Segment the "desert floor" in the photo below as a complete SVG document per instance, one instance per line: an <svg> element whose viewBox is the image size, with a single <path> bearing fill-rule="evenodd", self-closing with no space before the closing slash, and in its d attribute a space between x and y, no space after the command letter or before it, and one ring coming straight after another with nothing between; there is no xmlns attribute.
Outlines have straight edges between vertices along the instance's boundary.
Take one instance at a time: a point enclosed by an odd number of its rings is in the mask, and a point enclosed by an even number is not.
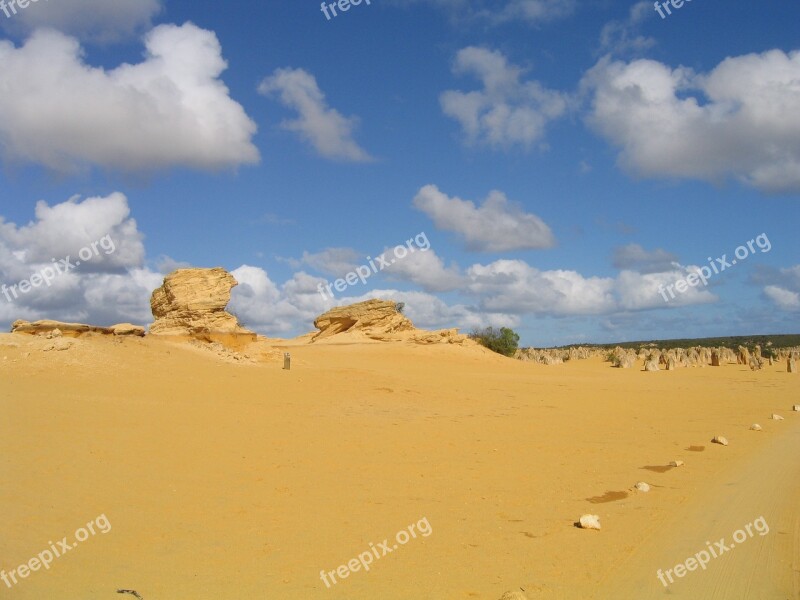
<svg viewBox="0 0 800 600"><path fill-rule="evenodd" d="M10 589L0 581L0 598L76 600L134 598L115 594L120 588L137 590L145 600L310 599L499 599L507 590L524 590L528 598L582 598L791 599L800 597L800 414L791 410L800 400L800 379L779 364L757 373L735 365L651 373L614 369L597 358L548 367L507 359L473 348L377 343L300 345L286 342L294 360L289 372L277 361L248 365L223 361L209 352L153 339L79 339L68 352L41 352L47 341L20 335L1 335L0 346L0 568L8 572L97 517L105 514L112 530L91 537ZM763 516L770 533L756 535L665 588L655 576L725 537ZM328 588L320 579L320 570L331 571L424 518L432 529ZM576 529L573 523L585 512L600 515L602 531ZM652 484L649 494L630 491L638 480ZM729 438L729 447L709 443L715 434ZM686 462L680 469L665 467L675 459ZM749 431L751 423L761 423L763 432Z"/></svg>

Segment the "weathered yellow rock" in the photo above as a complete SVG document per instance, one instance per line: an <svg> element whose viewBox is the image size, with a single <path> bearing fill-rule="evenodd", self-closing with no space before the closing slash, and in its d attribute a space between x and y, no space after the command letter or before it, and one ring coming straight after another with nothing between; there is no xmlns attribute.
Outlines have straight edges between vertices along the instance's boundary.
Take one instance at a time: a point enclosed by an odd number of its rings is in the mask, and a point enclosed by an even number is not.
<svg viewBox="0 0 800 600"><path fill-rule="evenodd" d="M242 327L234 316L225 310L230 299L231 291L238 283L232 275L222 268L192 268L176 270L165 278L163 285L154 291L151 297L151 308L155 321L150 327L149 333L153 335L183 336L208 341L232 342L236 338L244 338L254 342L257 335Z"/></svg>
<svg viewBox="0 0 800 600"><path fill-rule="evenodd" d="M84 334L91 333L96 333L104 335L131 336L145 336L145 328L127 323L114 325L110 327L102 327L78 323L67 323L50 320L41 320L33 322L18 320L12 324L11 333L21 333L33 335L46 335L50 337L79 337Z"/></svg>
<svg viewBox="0 0 800 600"><path fill-rule="evenodd" d="M399 312L395 302L374 299L354 304L333 308L315 319L314 324L320 331L313 337L314 341L347 332L352 333L360 332L370 337L405 331L409 331L414 329L413 323Z"/></svg>

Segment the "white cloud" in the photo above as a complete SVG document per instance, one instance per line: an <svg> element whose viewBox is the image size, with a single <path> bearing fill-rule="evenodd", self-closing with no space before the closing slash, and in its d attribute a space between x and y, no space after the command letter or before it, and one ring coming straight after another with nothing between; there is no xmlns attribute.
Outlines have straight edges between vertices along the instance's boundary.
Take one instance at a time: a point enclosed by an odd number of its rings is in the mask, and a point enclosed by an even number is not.
<svg viewBox="0 0 800 600"><path fill-rule="evenodd" d="M631 244L615 249L613 260L614 267L618 269L627 269L637 271L641 273L656 273L675 270L678 260L677 256L662 249L658 249L651 251L646 251L643 247L638 244Z"/></svg>
<svg viewBox="0 0 800 600"><path fill-rule="evenodd" d="M35 208L35 221L23 226L8 223L0 216L0 243L15 259L1 264L5 277L25 277L32 267L37 268L51 263L52 258L60 259L69 256L74 260L81 249L108 235L111 241L106 243L108 250L97 245L98 253L89 261L82 265L81 271L118 272L124 269L141 266L144 258L144 245L135 220L131 218L127 200L124 194L116 192L104 198L98 197L80 200L76 197L51 207L44 201L37 202Z"/></svg>
<svg viewBox="0 0 800 600"><path fill-rule="evenodd" d="M145 38L146 59L137 65L125 64L109 71L85 64L79 42L53 30L39 30L18 49L6 41L0 42L0 111L0 142L5 160L23 163L38 163L56 171L70 172L93 165L131 172L181 166L203 169L216 169L258 162L260 154L250 140L257 128L239 104L229 98L229 90L218 77L227 68L216 35L187 22L184 26L162 25L149 32Z"/></svg>
<svg viewBox="0 0 800 600"><path fill-rule="evenodd" d="M800 309L800 264L795 266L767 272L766 276L757 276L754 280L765 279L768 284L763 289L764 295L775 304L778 308L788 311L794 311Z"/></svg>
<svg viewBox="0 0 800 600"><path fill-rule="evenodd" d="M147 268L131 268L124 274L105 274L87 278L83 283L83 299L85 303L84 309L77 320L93 324L113 324L121 322L129 322L142 325L152 322L153 318L149 301L153 291L163 284L163 274L154 272Z"/></svg>
<svg viewBox="0 0 800 600"><path fill-rule="evenodd" d="M471 281L468 289L481 298L481 307L489 311L546 315L600 314L613 312L618 307L614 295L614 280L610 278L591 277L586 278L576 272L563 270L540 271L520 260L499 260L487 265L476 264L470 267L467 273Z"/></svg>
<svg viewBox="0 0 800 600"><path fill-rule="evenodd" d="M263 80L258 89L261 94L268 96L277 94L285 106L298 112L298 119L283 122L282 126L286 129L297 133L312 145L320 155L326 158L342 161L363 162L373 160L354 140L352 135L359 120L353 117L345 117L336 110L328 106L325 96L320 89L314 76L303 69L284 68L276 70L271 76Z"/></svg>
<svg viewBox="0 0 800 600"><path fill-rule="evenodd" d="M690 287L685 294L678 294L667 303L659 292L659 288L673 283L694 271L690 268L661 273L643 274L632 271L622 271L616 278L606 277L586 277L577 272L569 270L541 271L520 260L499 260L487 265L475 264L466 271L470 281L467 289L479 298L481 308L489 311L553 316L608 315L620 312L701 304L715 301L716 297L706 290L698 287Z"/></svg>
<svg viewBox="0 0 800 600"><path fill-rule="evenodd" d="M547 124L565 113L568 105L566 96L558 92L546 89L537 81L520 81L524 70L509 63L502 53L478 47L467 47L458 52L453 69L456 74L471 74L478 78L483 86L483 90L467 92L452 90L443 92L439 97L443 113L459 122L468 143L482 143L495 147L509 147L517 144L527 147L543 138Z"/></svg>
<svg viewBox="0 0 800 600"><path fill-rule="evenodd" d="M686 292L680 293L674 287L678 281L686 279L688 275L697 273L698 267L677 267L669 271L664 271L647 273L625 270L621 271L615 281L615 293L618 305L618 310L642 310L669 307L671 308L716 302L718 298L699 283L695 286L687 286ZM673 286L674 298L667 286Z"/></svg>
<svg viewBox="0 0 800 600"><path fill-rule="evenodd" d="M263 334L275 336L313 331L313 320L331 307L318 290L318 284L325 283L323 279L311 276L303 272L295 273L292 278L280 286L271 281L267 272L259 267L245 265L234 270L232 274L240 284L233 289L229 310L236 314L245 327Z"/></svg>
<svg viewBox="0 0 800 600"><path fill-rule="evenodd" d="M412 282L428 292L442 292L456 290L463 286L464 280L456 264L446 267L443 260L431 249L419 250L415 248L415 252L411 252L401 259L395 258L393 264L381 271L390 278ZM383 254L387 260L391 260L394 255L392 251L388 250Z"/></svg>
<svg viewBox="0 0 800 600"><path fill-rule="evenodd" d="M764 294L781 309L788 311L793 311L800 310L800 293L796 292L773 285L764 287Z"/></svg>
<svg viewBox="0 0 800 600"><path fill-rule="evenodd" d="M461 304L449 305L437 296L428 293L417 291L401 291L393 289L381 289L371 291L361 296L343 298L338 301L336 305L346 305L371 299L392 300L405 303L403 312L414 324L417 328L426 329L441 329L457 327L464 332L477 328L487 326L504 326L515 327L521 322L518 315L498 312L484 311L478 308Z"/></svg>
<svg viewBox="0 0 800 600"><path fill-rule="evenodd" d="M628 63L603 59L584 77L583 86L594 93L590 124L601 134L622 149L618 160L624 168L639 176L659 178L685 178L719 181L731 176L765 192L798 192L800 186L800 51L785 53L778 49L767 52L728 58L707 74L697 74L687 67L674 69L653 60L638 60Z"/></svg>
<svg viewBox="0 0 800 600"><path fill-rule="evenodd" d="M463 238L470 250L492 252L501 252L514 250L548 248L555 244L555 239L550 229L544 221L534 214L526 213L519 207L509 202L502 192L492 190L483 205L477 208L473 202L444 194L434 185L427 185L419 191L413 202L414 206L423 212L433 220L437 228L448 231L453 231Z"/></svg>
<svg viewBox="0 0 800 600"><path fill-rule="evenodd" d="M52 0L34 0L23 10L14 5L16 12L9 6L10 2L6 2L7 15L0 15L0 23L6 29L15 33L26 34L37 28L48 27L80 38L98 42L112 42L128 38L149 27L152 19L162 8L162 0Z"/></svg>
<svg viewBox="0 0 800 600"><path fill-rule="evenodd" d="M109 325L121 321L144 323L150 320L149 296L161 281L161 276L144 267L144 247L135 220L131 219L126 197L118 192L104 198L72 199L51 207L44 202L36 203L35 220L28 224L20 226L0 218L0 280L5 287L0 295L0 321L9 322L18 318L33 319L49 318L66 321L78 321ZM49 286L43 283L24 292L19 289L19 283L46 269L53 269L53 259L59 262L69 257L69 264L76 265L78 252L107 236L109 241L98 245L91 258L65 273L55 274Z"/></svg>

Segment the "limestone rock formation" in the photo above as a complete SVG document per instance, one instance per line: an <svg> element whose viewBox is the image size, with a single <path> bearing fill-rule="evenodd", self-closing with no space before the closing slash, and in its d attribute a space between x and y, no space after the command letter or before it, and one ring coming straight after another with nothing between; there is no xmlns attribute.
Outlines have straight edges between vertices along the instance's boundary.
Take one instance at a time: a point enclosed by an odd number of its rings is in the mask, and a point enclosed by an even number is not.
<svg viewBox="0 0 800 600"><path fill-rule="evenodd" d="M459 334L457 329L430 331L416 329L411 321L399 312L396 302L373 299L355 304L333 308L315 319L314 324L319 331L311 337L311 343L342 335L353 338L363 338L380 341L405 341L422 345L446 343L468 346L474 346L478 344L466 335Z"/></svg>
<svg viewBox="0 0 800 600"><path fill-rule="evenodd" d="M723 436L718 436L720 435L716 436L712 439L713 444L714 443L719 444L724 446L728 446L729 444L728 439Z"/></svg>
<svg viewBox="0 0 800 600"><path fill-rule="evenodd" d="M570 351L555 349L546 349L522 348L517 350L514 357L519 360L533 362L549 366L562 364L570 359L572 348Z"/></svg>
<svg viewBox="0 0 800 600"><path fill-rule="evenodd" d="M414 329L413 323L399 312L395 302L374 299L350 305L333 308L315 319L314 324L320 331L313 337L314 341L347 332L353 333L360 332L370 337L406 331L410 331Z"/></svg>
<svg viewBox="0 0 800 600"><path fill-rule="evenodd" d="M791 356L787 358L787 372L790 373L795 373L797 372L797 368L795 360L791 357Z"/></svg>
<svg viewBox="0 0 800 600"><path fill-rule="evenodd" d="M743 346L739 346L737 354L737 364L748 365L750 361L750 356L749 352L747 348Z"/></svg>
<svg viewBox="0 0 800 600"><path fill-rule="evenodd" d="M625 369L634 367L635 361L635 357L628 355L624 355L617 358L612 364L616 367Z"/></svg>
<svg viewBox="0 0 800 600"><path fill-rule="evenodd" d="M239 345L256 340L256 334L242 327L236 318L225 310L230 299L231 291L238 283L232 275L222 268L200 269L201 268L178 269L164 278L163 285L154 291L151 297L151 308L155 321L150 327L149 334L154 335L165 335L187 337L209 342L219 342L225 345Z"/></svg>
<svg viewBox="0 0 800 600"><path fill-rule="evenodd" d="M719 353L716 349L712 352L711 359L711 366L719 367L720 365L720 357Z"/></svg>
<svg viewBox="0 0 800 600"><path fill-rule="evenodd" d="M451 328L453 329L435 330L437 331L414 330L407 339L417 344L424 345L444 343L463 345L467 346L476 344L469 336L459 333L457 328Z"/></svg>
<svg viewBox="0 0 800 600"><path fill-rule="evenodd" d="M655 360L650 360L645 363L644 370L650 372L660 371L658 364Z"/></svg>
<svg viewBox="0 0 800 600"><path fill-rule="evenodd" d="M41 320L33 322L18 320L12 323L11 332L45 336L49 338L66 336L75 338L88 333L95 333L104 335L127 336L136 336L140 337L145 335L144 327L128 324L120 324L109 327L102 327L76 323L67 323L49 320Z"/></svg>

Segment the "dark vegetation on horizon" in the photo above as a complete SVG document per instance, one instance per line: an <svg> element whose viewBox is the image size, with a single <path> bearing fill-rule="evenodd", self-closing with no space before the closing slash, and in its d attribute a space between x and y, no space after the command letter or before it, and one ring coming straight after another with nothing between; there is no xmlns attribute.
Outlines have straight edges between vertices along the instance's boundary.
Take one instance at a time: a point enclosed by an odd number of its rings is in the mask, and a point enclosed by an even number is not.
<svg viewBox="0 0 800 600"><path fill-rule="evenodd" d="M661 349L684 348L701 346L702 347L715 347L724 346L735 349L739 346L744 346L751 350L758 344L763 349L768 347L781 348L800 346L800 334L778 334L776 335L761 335L697 338L639 341L599 344L586 343L552 347L545 349L565 349L576 347L611 349L618 347L629 349L636 349L649 346Z"/></svg>

